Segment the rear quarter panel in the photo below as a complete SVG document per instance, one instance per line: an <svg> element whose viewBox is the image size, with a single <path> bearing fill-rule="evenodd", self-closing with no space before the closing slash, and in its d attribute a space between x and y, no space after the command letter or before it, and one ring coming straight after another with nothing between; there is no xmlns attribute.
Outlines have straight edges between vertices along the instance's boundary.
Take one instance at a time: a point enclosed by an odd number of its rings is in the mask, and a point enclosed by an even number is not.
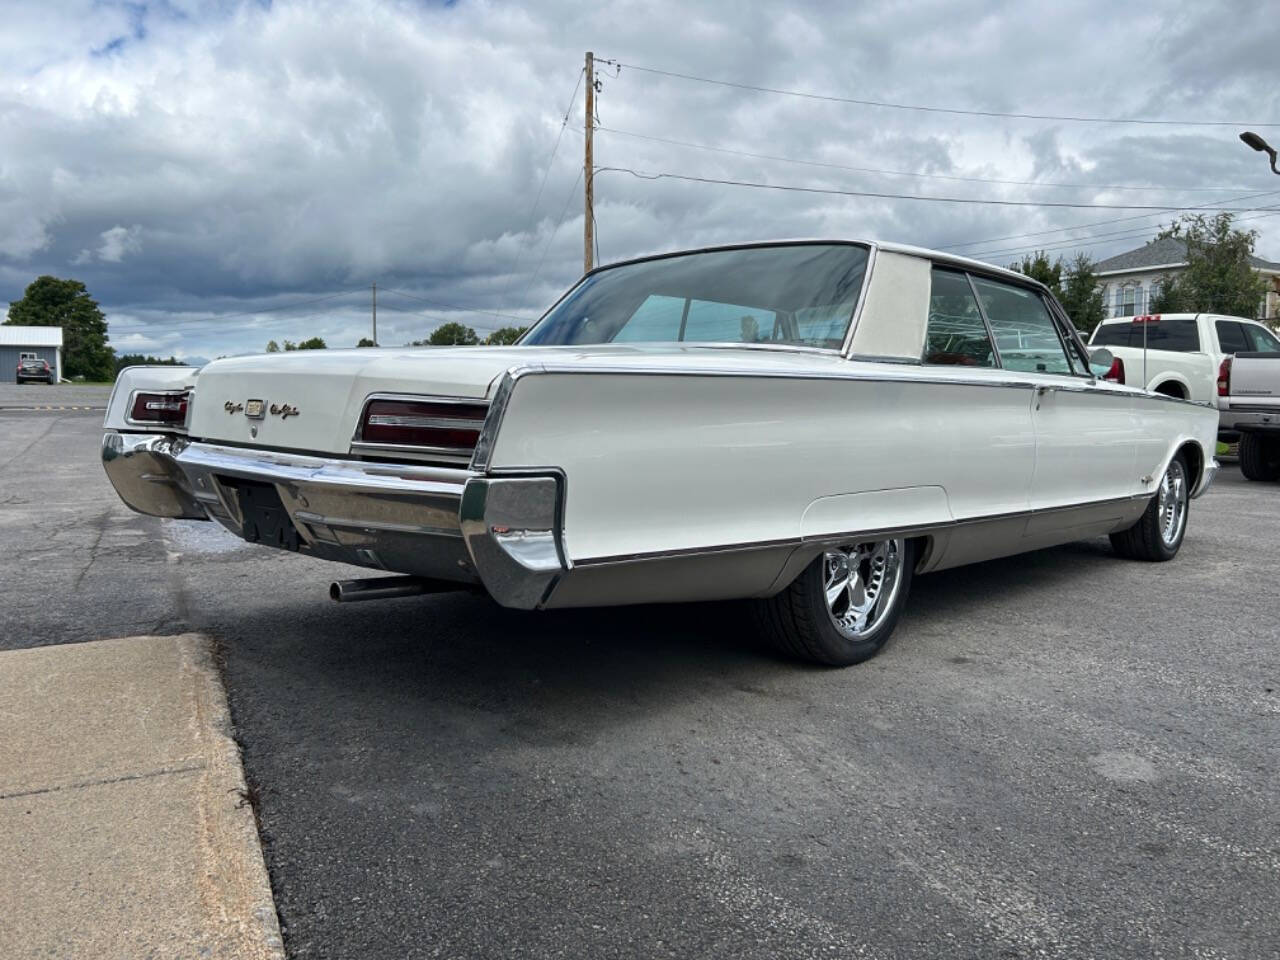
<svg viewBox="0 0 1280 960"><path fill-rule="evenodd" d="M781 540L848 531L930 523L1025 509L1034 459L1034 439L1030 419L1030 389L1011 389L996 375L990 388L946 383L946 371L937 382L631 374L544 374L517 380L490 459L490 469L554 467L566 473L565 536L568 553L575 561Z"/></svg>

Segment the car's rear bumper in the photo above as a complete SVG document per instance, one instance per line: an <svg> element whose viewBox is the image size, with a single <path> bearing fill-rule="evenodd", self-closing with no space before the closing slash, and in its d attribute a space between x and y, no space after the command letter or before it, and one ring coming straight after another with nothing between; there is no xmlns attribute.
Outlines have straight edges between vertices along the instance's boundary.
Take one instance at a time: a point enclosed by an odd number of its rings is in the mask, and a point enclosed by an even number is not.
<svg viewBox="0 0 1280 960"><path fill-rule="evenodd" d="M274 489L295 531L298 551L334 561L464 583L482 583L500 604L526 609L541 606L567 567L560 528L562 480L551 474L488 476L462 469L329 458L189 441L176 435L112 433L104 435L102 453L105 470L123 501L137 512L161 517L216 520L239 537L255 540L256 524L246 521L242 490L247 483Z"/></svg>

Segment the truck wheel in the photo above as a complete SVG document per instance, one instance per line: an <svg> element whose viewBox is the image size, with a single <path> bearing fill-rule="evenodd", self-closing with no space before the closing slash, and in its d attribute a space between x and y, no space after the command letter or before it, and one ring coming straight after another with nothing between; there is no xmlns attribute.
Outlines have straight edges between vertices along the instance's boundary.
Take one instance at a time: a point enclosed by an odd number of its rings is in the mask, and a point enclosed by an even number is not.
<svg viewBox="0 0 1280 960"><path fill-rule="evenodd" d="M1277 442L1271 439L1252 432L1246 432L1241 437L1239 447L1239 457L1242 474L1248 479L1254 481L1272 481L1280 478L1280 456L1277 456Z"/></svg>
<svg viewBox="0 0 1280 960"><path fill-rule="evenodd" d="M830 666L845 666L865 661L880 651L888 640L903 609L910 587L914 563L913 542L899 539L831 547L813 561L790 586L772 598L757 602L758 621L765 635L783 654Z"/></svg>
<svg viewBox="0 0 1280 960"><path fill-rule="evenodd" d="M1131 559L1159 562L1171 560L1177 553L1184 537L1189 511L1190 480L1183 454L1177 454L1170 463L1158 489L1140 518L1129 528L1110 535L1110 542L1118 555Z"/></svg>

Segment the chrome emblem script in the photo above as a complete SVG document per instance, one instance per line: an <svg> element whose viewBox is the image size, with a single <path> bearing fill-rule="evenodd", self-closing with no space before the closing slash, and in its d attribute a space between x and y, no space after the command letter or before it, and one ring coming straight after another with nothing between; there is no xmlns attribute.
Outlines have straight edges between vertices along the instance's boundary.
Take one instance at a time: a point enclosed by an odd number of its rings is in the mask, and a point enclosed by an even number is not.
<svg viewBox="0 0 1280 960"><path fill-rule="evenodd" d="M230 401L224 402L224 410L229 414L233 414L244 409L242 404L237 403Z"/></svg>
<svg viewBox="0 0 1280 960"><path fill-rule="evenodd" d="M270 407L270 413L273 415L279 415L282 419L286 419L291 416L296 416L300 414L300 410L296 407L289 404L277 404L273 403Z"/></svg>
<svg viewBox="0 0 1280 960"><path fill-rule="evenodd" d="M244 409L246 417L253 419L262 419L264 415L265 402L260 399L247 399Z"/></svg>

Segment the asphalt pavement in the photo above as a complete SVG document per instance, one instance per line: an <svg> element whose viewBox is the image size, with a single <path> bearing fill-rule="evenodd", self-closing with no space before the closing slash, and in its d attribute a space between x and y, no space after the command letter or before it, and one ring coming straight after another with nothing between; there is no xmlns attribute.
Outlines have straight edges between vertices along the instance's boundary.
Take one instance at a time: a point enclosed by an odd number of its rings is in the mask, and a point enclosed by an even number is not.
<svg viewBox="0 0 1280 960"><path fill-rule="evenodd" d="M203 631L218 643L237 737L257 796L262 838L288 953L294 958L345 957L1280 957L1280 629L1280 485L1246 483L1232 467L1191 511L1188 535L1178 560L1157 566L1115 559L1104 539L919 578L892 644L869 664L829 671L780 660L759 646L734 605L519 614L463 594L337 606L325 599L328 581L356 571L241 543L212 524L165 522L132 514L115 498L97 462L100 413L0 411L0 646L26 646L131 634Z"/></svg>

